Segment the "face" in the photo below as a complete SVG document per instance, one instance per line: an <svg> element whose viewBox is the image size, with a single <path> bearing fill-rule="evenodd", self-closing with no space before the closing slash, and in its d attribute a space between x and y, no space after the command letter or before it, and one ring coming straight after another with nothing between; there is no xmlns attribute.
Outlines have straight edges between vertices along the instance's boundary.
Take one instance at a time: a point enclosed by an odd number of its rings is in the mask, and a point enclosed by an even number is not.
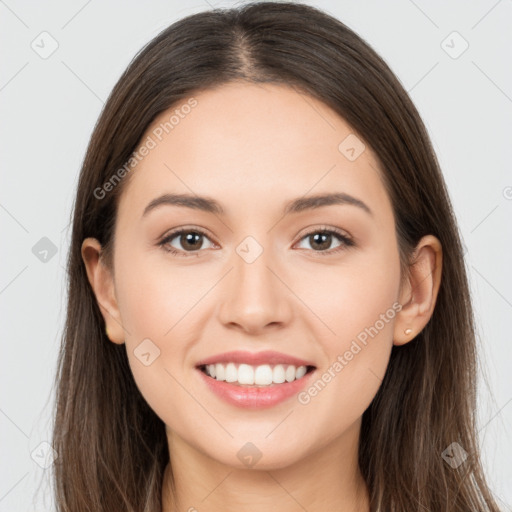
<svg viewBox="0 0 512 512"><path fill-rule="evenodd" d="M119 204L114 247L115 294L130 364L136 383L150 406L167 426L169 436L222 463L242 467L244 450L261 454L259 468L277 468L291 464L350 434L374 397L385 372L393 342L399 296L400 266L392 207L383 185L377 158L344 120L322 103L287 86L233 83L196 94L193 108L173 107L154 120L143 139L151 147L133 171ZM197 364L212 358L224 364L223 369L240 380L251 379L251 370L264 379L270 376L286 382L259 387L218 381L203 373ZM163 201L151 202L165 195L182 194L214 200L220 208ZM288 384L286 371L295 357L313 371ZM337 194L338 201L304 201L311 197ZM177 108L180 113L165 132L162 127ZM269 351L260 361L247 356ZM221 378L222 369L210 367ZM246 354L221 355L240 350Z"/></svg>

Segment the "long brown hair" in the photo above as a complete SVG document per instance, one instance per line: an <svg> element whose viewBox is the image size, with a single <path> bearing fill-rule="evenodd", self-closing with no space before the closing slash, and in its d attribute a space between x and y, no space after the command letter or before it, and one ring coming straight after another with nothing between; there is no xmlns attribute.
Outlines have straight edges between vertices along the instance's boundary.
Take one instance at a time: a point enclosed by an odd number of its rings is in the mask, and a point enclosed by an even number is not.
<svg viewBox="0 0 512 512"><path fill-rule="evenodd" d="M412 343L393 347L387 371L377 395L363 415L359 451L359 463L370 492L371 510L410 512L414 511L455 512L499 510L486 484L481 465L475 425L477 359L473 314L459 233L440 169L426 130L412 101L385 62L355 33L338 20L313 7L301 4L264 2L228 9L217 9L188 16L165 29L139 52L116 84L97 122L81 170L74 207L68 269L69 282L67 316L59 358L53 446L57 453L54 476L56 504L59 512L104 511L154 512L161 510L162 479L169 457L164 424L149 407L136 386L127 359L125 346L110 342L81 257L81 243L87 237L98 238L109 266L118 201L129 175L101 198L96 193L130 158L154 117L202 89L215 87L233 80L282 83L321 100L344 118L378 157L394 212L401 261L405 268L415 245L425 234L434 234L443 246L443 275L437 303L430 322ZM467 452L467 459L457 468L450 467L440 454L454 441Z"/></svg>

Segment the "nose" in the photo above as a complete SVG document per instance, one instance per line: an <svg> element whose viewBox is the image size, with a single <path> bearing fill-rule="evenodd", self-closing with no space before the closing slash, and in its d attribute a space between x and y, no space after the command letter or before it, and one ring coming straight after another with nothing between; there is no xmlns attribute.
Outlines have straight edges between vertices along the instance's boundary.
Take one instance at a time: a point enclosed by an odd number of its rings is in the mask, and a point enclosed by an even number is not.
<svg viewBox="0 0 512 512"><path fill-rule="evenodd" d="M224 326L238 329L252 335L263 333L267 330L281 328L289 323L292 313L292 307L291 300L293 295L287 285L285 276L280 275L277 263L271 259L270 251L265 250L253 261L237 252L233 254L232 262L233 268L226 278L219 309L219 319Z"/></svg>

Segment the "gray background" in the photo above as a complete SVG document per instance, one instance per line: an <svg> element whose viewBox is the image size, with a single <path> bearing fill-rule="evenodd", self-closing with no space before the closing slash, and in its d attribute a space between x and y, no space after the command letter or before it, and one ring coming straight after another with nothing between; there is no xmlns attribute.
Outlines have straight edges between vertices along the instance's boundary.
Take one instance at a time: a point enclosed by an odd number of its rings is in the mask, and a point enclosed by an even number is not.
<svg viewBox="0 0 512 512"><path fill-rule="evenodd" d="M80 165L95 122L111 89L136 52L166 26L183 16L215 6L228 7L239 2L171 1L132 2L88 0L40 2L0 1L0 43L2 47L0 73L1 159L0 218L2 233L0 277L1 338L0 430L1 438L0 511L29 511L53 509L49 483L51 464L50 438L53 379L65 312L64 268L69 244L68 222ZM385 59L407 89L425 121L444 172L467 250L466 258L479 328L481 365L478 420L482 456L490 483L506 511L512 502L512 398L510 321L512 309L511 235L512 193L511 153L512 75L510 56L512 45L512 0L461 2L395 0L387 2L327 1L306 2L326 10L360 34ZM59 46L53 54L43 59L41 53L50 51L53 39Z"/></svg>

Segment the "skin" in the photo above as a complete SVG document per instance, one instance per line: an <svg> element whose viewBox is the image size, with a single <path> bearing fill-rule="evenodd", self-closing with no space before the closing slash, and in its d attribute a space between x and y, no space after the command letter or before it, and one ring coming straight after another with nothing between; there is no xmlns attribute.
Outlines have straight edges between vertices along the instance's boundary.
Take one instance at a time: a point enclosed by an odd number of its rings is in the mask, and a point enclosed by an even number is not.
<svg viewBox="0 0 512 512"><path fill-rule="evenodd" d="M385 373L392 346L408 343L423 329L433 312L441 277L442 250L438 239L429 235L420 240L413 257L410 275L400 289L400 267L392 206L384 188L378 161L369 146L352 162L337 147L354 130L326 105L285 85L234 82L195 94L198 105L138 164L120 200L115 231L114 272L102 264L99 241L89 238L83 241L82 256L112 343L125 343L133 376L145 399L166 425L178 506L171 505L168 470L164 479L163 510L240 511L369 510L368 490L358 467L357 452L362 414L372 401ZM306 406L293 397L274 407L255 411L227 404L209 391L194 368L200 359L231 350L276 350L314 362L319 376L350 348L353 339L397 302L402 308ZM285 202L302 196L335 191L347 193L365 202L373 215L353 205L332 205L282 216ZM143 217L145 205L165 192L190 193L217 199L226 211L224 216L173 205L160 206ZM191 251L179 235L168 244L185 253L185 257L170 255L157 243L173 229L183 226L208 232ZM322 246L309 236L324 228L338 228L356 243L334 253L343 243L335 235ZM264 251L253 263L247 263L235 250L246 236L252 236ZM160 349L160 356L147 367L134 355L135 348L147 337ZM263 454L256 466L246 467L236 454L249 441ZM176 105L153 121L146 136L171 114Z"/></svg>

